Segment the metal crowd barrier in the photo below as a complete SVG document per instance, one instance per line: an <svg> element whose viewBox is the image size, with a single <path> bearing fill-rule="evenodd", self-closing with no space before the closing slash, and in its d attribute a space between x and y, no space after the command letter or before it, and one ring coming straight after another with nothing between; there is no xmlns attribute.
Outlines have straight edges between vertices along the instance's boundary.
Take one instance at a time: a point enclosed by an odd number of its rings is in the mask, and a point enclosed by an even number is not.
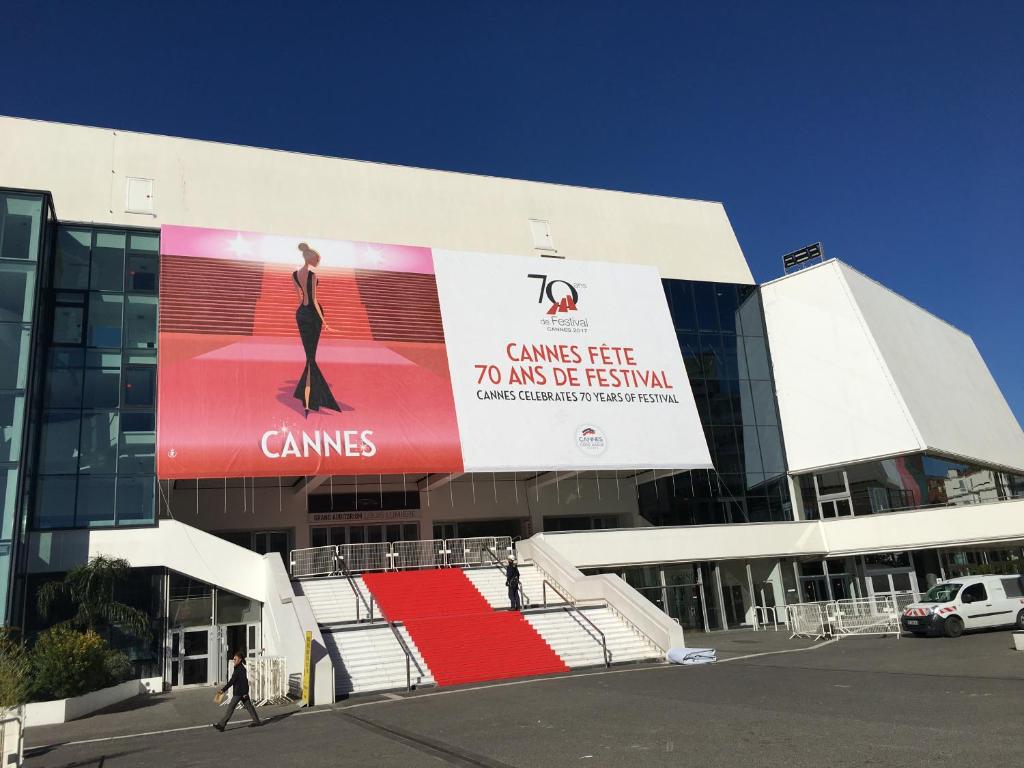
<svg viewBox="0 0 1024 768"><path fill-rule="evenodd" d="M273 703L287 703L288 697L289 680L285 657L258 655L247 660L248 672L251 690L250 694L257 706Z"/></svg>
<svg viewBox="0 0 1024 768"><path fill-rule="evenodd" d="M862 598L855 598L788 605L786 609L792 637L809 637L815 639L874 634L895 634L897 638L901 636L900 616L907 607L919 598L915 593L885 593Z"/></svg>
<svg viewBox="0 0 1024 768"><path fill-rule="evenodd" d="M759 631L766 629L769 625L773 626L775 631L778 631L780 624L778 612L780 607L772 606L754 606L755 613L754 630Z"/></svg>
<svg viewBox="0 0 1024 768"><path fill-rule="evenodd" d="M321 576L342 573L354 573L440 567L472 567L493 565L492 553L500 562L514 552L511 537L475 537L467 538L443 539L336 545L293 550L290 554L290 569L292 577Z"/></svg>

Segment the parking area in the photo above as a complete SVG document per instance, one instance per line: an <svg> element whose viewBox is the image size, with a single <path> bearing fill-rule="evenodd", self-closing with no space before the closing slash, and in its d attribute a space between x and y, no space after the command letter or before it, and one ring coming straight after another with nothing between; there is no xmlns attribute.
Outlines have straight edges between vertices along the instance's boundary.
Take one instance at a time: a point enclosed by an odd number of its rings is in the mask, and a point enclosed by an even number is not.
<svg viewBox="0 0 1024 768"><path fill-rule="evenodd" d="M306 711L284 708L265 713L273 719L263 729L246 729L240 715L233 728L223 735L202 724L218 714L205 689L152 698L142 709L102 714L64 726L29 729L28 738L30 768L49 766L355 765L370 766L656 766L833 766L1018 763L1021 744L1020 712L1024 699L1024 653L1012 651L1009 632L993 632L956 638L851 638L810 648L779 633L736 632L709 636L722 650L723 663L696 667L634 666L545 679L363 698Z"/></svg>

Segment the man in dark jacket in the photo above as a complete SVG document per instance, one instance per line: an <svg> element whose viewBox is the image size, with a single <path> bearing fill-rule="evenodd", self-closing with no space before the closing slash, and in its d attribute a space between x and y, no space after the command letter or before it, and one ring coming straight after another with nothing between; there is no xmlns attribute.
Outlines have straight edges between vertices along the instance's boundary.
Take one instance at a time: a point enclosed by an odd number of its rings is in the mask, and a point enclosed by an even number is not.
<svg viewBox="0 0 1024 768"><path fill-rule="evenodd" d="M514 557L510 556L508 558L506 572L506 585L508 588L508 594L511 605L511 609L516 611L521 609L520 593L520 574Z"/></svg>
<svg viewBox="0 0 1024 768"><path fill-rule="evenodd" d="M244 659L240 653L236 653L233 658L234 669L230 679L220 690L221 694L225 693L228 688L232 688L232 698L227 706L227 710L223 717L218 723L214 723L213 727L222 732L237 706L241 702L253 720L248 727L257 727L262 724L254 706L249 696L249 684Z"/></svg>

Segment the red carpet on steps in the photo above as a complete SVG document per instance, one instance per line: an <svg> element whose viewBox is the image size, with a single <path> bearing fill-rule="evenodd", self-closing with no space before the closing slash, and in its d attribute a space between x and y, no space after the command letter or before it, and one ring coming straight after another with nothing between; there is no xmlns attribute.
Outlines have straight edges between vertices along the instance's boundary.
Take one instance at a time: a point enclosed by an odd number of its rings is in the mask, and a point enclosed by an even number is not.
<svg viewBox="0 0 1024 768"><path fill-rule="evenodd" d="M566 665L525 619L517 612L495 611L460 569L363 574L363 579L387 620L403 622L438 685L451 685L568 671Z"/></svg>

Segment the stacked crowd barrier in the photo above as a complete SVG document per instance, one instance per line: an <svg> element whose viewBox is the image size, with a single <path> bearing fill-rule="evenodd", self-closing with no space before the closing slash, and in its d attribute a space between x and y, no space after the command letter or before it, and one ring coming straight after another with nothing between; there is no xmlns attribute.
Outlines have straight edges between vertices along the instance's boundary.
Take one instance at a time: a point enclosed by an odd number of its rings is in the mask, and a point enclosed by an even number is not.
<svg viewBox="0 0 1024 768"><path fill-rule="evenodd" d="M473 567L494 565L496 560L500 562L514 553L511 536L463 538L334 545L292 550L290 557L290 571L293 578L336 575L334 574L448 567Z"/></svg>
<svg viewBox="0 0 1024 768"><path fill-rule="evenodd" d="M915 593L887 593L864 597L788 605L786 609L792 638L805 637L816 639L875 634L881 635L894 634L899 637L901 633L900 616L907 607L919 598Z"/></svg>

